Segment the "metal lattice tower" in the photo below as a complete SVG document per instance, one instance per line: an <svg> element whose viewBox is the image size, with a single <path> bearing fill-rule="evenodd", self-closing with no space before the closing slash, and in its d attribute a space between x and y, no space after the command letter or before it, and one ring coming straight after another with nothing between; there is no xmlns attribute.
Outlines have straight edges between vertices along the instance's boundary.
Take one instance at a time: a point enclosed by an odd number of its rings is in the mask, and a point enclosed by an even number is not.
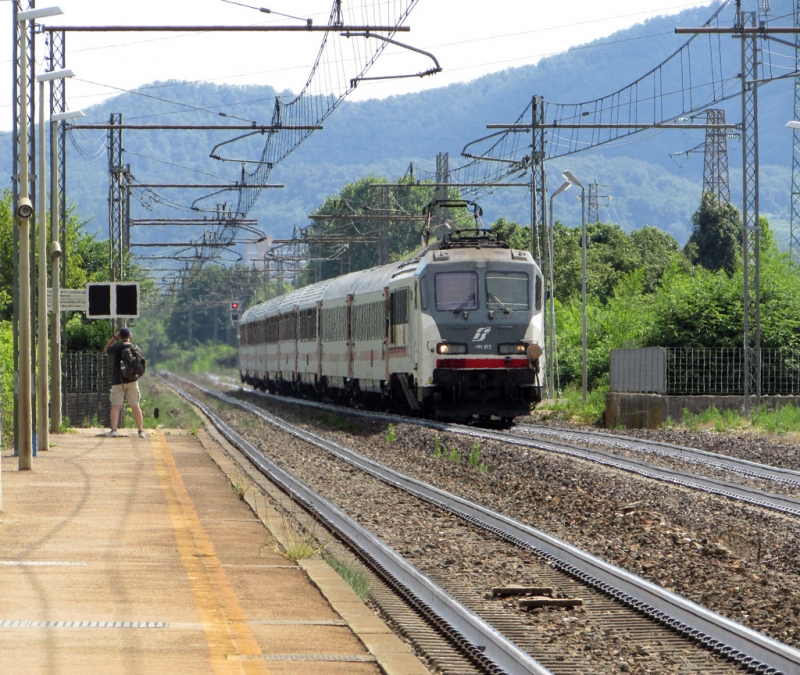
<svg viewBox="0 0 800 675"><path fill-rule="evenodd" d="M548 247L547 203L545 165L545 111L544 98L535 95L532 100L531 112L532 118L531 190L531 253L544 273L548 279L547 262L549 258Z"/></svg>
<svg viewBox="0 0 800 675"><path fill-rule="evenodd" d="M447 185L450 176L449 165L449 153L438 153L436 160L436 175L434 193L434 200L447 200L449 197L449 189ZM434 224L440 224L446 221L449 217L449 209L444 209L437 205L434 217Z"/></svg>
<svg viewBox="0 0 800 675"><path fill-rule="evenodd" d="M531 106L532 138L530 166L531 172L530 184L531 212L531 253L543 273L548 292L551 296L555 292L550 283L551 275L552 253L550 248L551 236L549 225L547 221L547 199L545 165L545 131L543 127L545 120L545 112L544 99L534 95ZM544 347L551 374L546 383L547 395L553 396L552 378L555 350L555 346L546 334ZM554 316L551 311L548 315L549 326L554 325Z"/></svg>
<svg viewBox="0 0 800 675"><path fill-rule="evenodd" d="M130 243L130 232L129 227L130 217L130 193L129 188L131 181L130 166L122 164L122 113L112 113L110 117L110 125L120 127L109 129L108 141L109 153L109 234L110 256L110 281L120 281L125 279L125 272L124 265Z"/></svg>
<svg viewBox="0 0 800 675"><path fill-rule="evenodd" d="M761 337L760 314L760 271L758 173L757 88L759 58L758 37L754 34L749 36L741 31L742 112L743 184L742 236L744 316L743 320L744 374L744 413L748 418L752 409L760 405L761 391L761 368L760 349ZM755 12L741 12L741 0L737 0L736 28L757 25Z"/></svg>
<svg viewBox="0 0 800 675"><path fill-rule="evenodd" d="M382 265L389 262L389 237L390 221L383 217L378 224L379 259L377 264ZM389 190L388 186L379 188L379 211L382 216L388 216L390 207Z"/></svg>
<svg viewBox="0 0 800 675"><path fill-rule="evenodd" d="M608 187L601 184L599 184L596 179L593 183L589 184L588 189L587 218L587 223L593 224L600 222L599 210L600 200L602 198L610 200L612 198L607 195L599 195L599 187Z"/></svg>
<svg viewBox="0 0 800 675"><path fill-rule="evenodd" d="M710 192L716 195L719 204L730 203L730 190L728 164L727 137L727 130L721 127L715 128L710 125L725 125L725 111L720 109L708 109L707 114L707 126L705 135L704 156L703 193Z"/></svg>
<svg viewBox="0 0 800 675"><path fill-rule="evenodd" d="M67 251L65 233L67 212L66 197L66 122L60 121L57 128L58 143L56 163L58 195L58 208L59 236L62 252L60 260L62 280L66 278ZM50 70L66 69L65 60L66 48L64 31L59 32L53 31L50 35ZM66 96L65 89L66 81L63 77L50 81L50 115L66 112Z"/></svg>
<svg viewBox="0 0 800 675"><path fill-rule="evenodd" d="M793 129L793 153L791 199L790 232L789 247L791 259L800 263L800 129ZM794 82L794 120L800 120L800 75L796 75ZM795 33L795 68L800 73L800 33ZM800 28L800 0L796 0L794 18L795 28Z"/></svg>
<svg viewBox="0 0 800 675"><path fill-rule="evenodd" d="M587 223L595 223L599 222L599 184L595 181L594 183L590 183L588 187L588 195L587 218Z"/></svg>

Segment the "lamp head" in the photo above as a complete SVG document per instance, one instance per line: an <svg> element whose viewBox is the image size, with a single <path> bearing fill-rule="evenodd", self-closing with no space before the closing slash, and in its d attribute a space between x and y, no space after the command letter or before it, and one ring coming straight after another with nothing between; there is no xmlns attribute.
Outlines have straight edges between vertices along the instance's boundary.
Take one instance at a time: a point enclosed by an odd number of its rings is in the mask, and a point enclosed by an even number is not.
<svg viewBox="0 0 800 675"><path fill-rule="evenodd" d="M18 218L22 219L26 219L30 218L33 214L33 208L31 200L27 198L20 198L16 210L16 214Z"/></svg>
<svg viewBox="0 0 800 675"><path fill-rule="evenodd" d="M51 122L58 122L73 119L85 117L85 113L81 110L80 110L58 113L51 115Z"/></svg>
<svg viewBox="0 0 800 675"><path fill-rule="evenodd" d="M569 181L566 181L554 192L552 196L554 197L560 194L565 191L571 187L573 183Z"/></svg>
<svg viewBox="0 0 800 675"><path fill-rule="evenodd" d="M38 82L44 82L67 78L74 77L75 73L70 69L58 69L60 70L47 71L40 73L36 78Z"/></svg>
<svg viewBox="0 0 800 675"><path fill-rule="evenodd" d="M565 170L562 174L566 180L580 188L584 190L584 187L580 181L569 171Z"/></svg>
<svg viewBox="0 0 800 675"><path fill-rule="evenodd" d="M55 240L51 242L51 252L50 254L51 260L58 260L62 255L62 250L59 241Z"/></svg>
<svg viewBox="0 0 800 675"><path fill-rule="evenodd" d="M16 18L18 22L21 22L29 20L34 20L51 16L60 15L64 13L59 7L56 6L52 7L48 7L31 9L24 11L18 12Z"/></svg>

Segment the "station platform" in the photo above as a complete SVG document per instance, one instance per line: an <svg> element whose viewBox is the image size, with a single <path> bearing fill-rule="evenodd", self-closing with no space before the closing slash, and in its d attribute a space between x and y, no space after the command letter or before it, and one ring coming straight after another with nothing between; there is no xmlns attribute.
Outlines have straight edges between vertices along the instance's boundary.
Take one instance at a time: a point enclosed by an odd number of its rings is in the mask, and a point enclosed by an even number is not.
<svg viewBox="0 0 800 675"><path fill-rule="evenodd" d="M123 429L117 438L106 437L102 429L81 429L76 432L50 435L50 450L38 452L31 471L18 471L18 460L8 448L2 454L0 521L0 671L3 675L194 674L423 675L430 672L321 558L293 562L278 553L269 532L280 538L280 527L264 526L279 517L263 497L248 505L237 486L235 457L202 429L195 436L182 431L148 430L146 439L138 438L135 430Z"/></svg>

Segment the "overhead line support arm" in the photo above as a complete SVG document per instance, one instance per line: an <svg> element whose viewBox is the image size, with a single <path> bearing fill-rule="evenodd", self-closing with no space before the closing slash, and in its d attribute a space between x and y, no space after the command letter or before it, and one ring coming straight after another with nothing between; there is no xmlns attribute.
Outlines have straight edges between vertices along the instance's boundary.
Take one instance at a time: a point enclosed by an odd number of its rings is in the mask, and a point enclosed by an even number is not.
<svg viewBox="0 0 800 675"><path fill-rule="evenodd" d="M779 34L796 34L800 33L800 28L796 27L768 27L763 25L760 26L730 27L732 28L719 27L675 28L675 34L756 34L767 35L768 33Z"/></svg>
<svg viewBox="0 0 800 675"><path fill-rule="evenodd" d="M361 25L351 26L265 26L242 25L226 26L221 25L153 26L49 26L41 26L45 32L184 32L335 32L358 31L407 32L411 29L407 26L365 26Z"/></svg>
<svg viewBox="0 0 800 675"><path fill-rule="evenodd" d="M180 189L187 188L214 189L239 189L243 186L239 184L159 184L133 183L128 187L133 188L144 188L157 189L176 188ZM260 185L249 185L246 187L265 188L284 188L285 184L264 184Z"/></svg>
<svg viewBox="0 0 800 675"><path fill-rule="evenodd" d="M652 128L673 129L741 129L741 124L710 125L706 124L679 124L665 123L645 124L623 123L580 123L582 124L553 122L541 124L487 124L487 129L502 129L512 131L528 131L532 129L548 128L557 129L579 129L583 128L592 129L648 129Z"/></svg>
<svg viewBox="0 0 800 675"><path fill-rule="evenodd" d="M234 130L263 131L263 132L274 131L303 130L322 130L323 126L315 125L258 125L254 124L246 125L144 125L122 124L118 125L106 124L69 124L70 129L85 130L106 130L110 129L133 130L223 130L227 131Z"/></svg>

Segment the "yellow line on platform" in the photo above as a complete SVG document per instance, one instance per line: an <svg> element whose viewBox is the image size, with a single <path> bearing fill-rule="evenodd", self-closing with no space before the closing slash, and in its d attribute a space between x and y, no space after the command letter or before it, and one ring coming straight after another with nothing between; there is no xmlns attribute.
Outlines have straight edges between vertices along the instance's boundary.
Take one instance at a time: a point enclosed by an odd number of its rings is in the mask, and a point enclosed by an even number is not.
<svg viewBox="0 0 800 675"><path fill-rule="evenodd" d="M263 660L263 655L235 594L216 555L211 542L200 521L193 502L183 482L164 433L157 432L158 444L152 444L156 470L167 502L170 518L175 532L179 555L192 587L195 605L199 613L209 650L212 669L218 674L242 673L257 675L269 675L270 671Z"/></svg>

